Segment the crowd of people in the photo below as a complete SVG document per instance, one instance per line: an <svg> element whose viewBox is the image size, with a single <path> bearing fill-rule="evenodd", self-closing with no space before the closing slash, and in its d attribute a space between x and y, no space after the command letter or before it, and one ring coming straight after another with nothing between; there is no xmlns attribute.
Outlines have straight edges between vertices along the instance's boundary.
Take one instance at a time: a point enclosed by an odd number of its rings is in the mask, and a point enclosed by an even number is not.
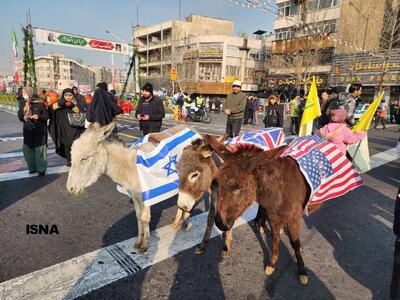
<svg viewBox="0 0 400 300"><path fill-rule="evenodd" d="M135 109L130 97L123 101L117 96L115 90L108 91L106 82L98 83L95 93L80 94L78 87L64 89L60 97L53 91L48 92L44 90L35 95L29 86L22 89L18 92L19 106L18 117L23 122L24 140L23 150L30 173L37 172L42 177L46 170L48 132L55 144L57 154L65 158L69 167L71 160L71 147L74 140L78 138L89 124L96 122L101 125L105 125L113 121L119 113L129 114ZM357 106L361 103L362 84L354 83L349 88L348 92L337 93L331 89L320 90L320 101L321 115L315 123L314 133L335 142L339 148L344 149L344 145L355 143L362 138L364 134L352 135L350 129L355 123L354 114ZM226 126L226 133L231 137L237 136L241 129L242 124L246 125L250 124L257 125L261 109L263 113L262 121L265 127L284 127L285 106L280 103L280 99L277 95L271 94L264 103L255 95L246 96L241 89L242 83L237 79L232 85L232 93L228 95L223 104L223 111L227 117ZM162 120L165 116L165 110L163 102L158 96L154 94L153 87L149 82L142 87L141 96L134 114L139 123L140 129L143 135L161 130ZM208 103L208 111L219 112L223 101L218 97L212 99L201 95L193 96L183 93L178 93L175 100L176 104L186 117L191 113L205 111ZM291 134L298 135L302 116L305 108L306 100L304 93L300 92L291 99L289 104L290 126ZM388 110L383 101L376 113L375 129L380 122L385 130L385 121ZM390 111L390 121L400 122L400 113L399 106L396 102L391 104Z"/></svg>
<svg viewBox="0 0 400 300"><path fill-rule="evenodd" d="M92 123L98 123L103 126L112 122L116 116L122 113L129 114L134 108L129 96L124 102L117 96L115 90L108 91L106 82L97 83L96 89L93 94L82 95L77 87L67 88L63 90L60 97L56 92L43 90L39 93L35 93L32 87L25 87L18 90L17 96L19 107L17 116L23 124L23 152L30 174L36 173L40 176L44 176L47 168L47 157L48 135L50 135L55 145L55 152L60 156L66 159L66 165L71 167L71 148L73 143L85 130ZM153 88L151 84L145 84L142 90L142 95L135 116L139 121L141 130L143 134L160 131L162 119L165 115L164 106L158 97L153 95ZM115 129L114 137L116 137L117 129Z"/></svg>

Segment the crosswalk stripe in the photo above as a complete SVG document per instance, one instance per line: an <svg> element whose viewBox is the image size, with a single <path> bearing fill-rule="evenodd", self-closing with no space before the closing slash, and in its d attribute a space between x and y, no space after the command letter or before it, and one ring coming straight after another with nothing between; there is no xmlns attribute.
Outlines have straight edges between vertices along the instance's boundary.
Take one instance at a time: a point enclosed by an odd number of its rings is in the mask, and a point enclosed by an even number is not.
<svg viewBox="0 0 400 300"><path fill-rule="evenodd" d="M144 254L137 253L133 247L136 237L94 251L55 265L0 283L0 299L73 299L126 277L175 255L196 245L201 241L206 224L208 212L204 212L190 219L191 225L190 229L186 232L182 230L175 232L170 225L158 228L151 232L148 252ZM398 158L394 148L375 155L371 157L371 165L375 168L382 165ZM235 223L234 228L246 223L254 218L258 205L254 203ZM212 237L222 234L215 226L213 227ZM390 227L392 223L384 222L386 226ZM374 216L378 221L383 222L378 216Z"/></svg>
<svg viewBox="0 0 400 300"><path fill-rule="evenodd" d="M196 245L201 241L206 226L208 213L205 212L191 218L191 228L187 231L180 230L175 232L170 225L165 226L152 231L149 243L149 251L144 254L137 253L133 247L136 237L94 251L69 260L2 283L0 283L0 299L74 299L125 277L145 268L149 267ZM258 205L254 203L235 223L234 228L246 223L255 217ZM222 234L215 226L211 237Z"/></svg>
<svg viewBox="0 0 400 300"><path fill-rule="evenodd" d="M23 136L19 136L15 137L0 137L0 142L6 142L11 141L22 140L23 138Z"/></svg>
<svg viewBox="0 0 400 300"><path fill-rule="evenodd" d="M21 157L23 156L23 152L11 152L9 153L0 153L0 159L8 158ZM47 152L48 154L52 154L55 153L55 149L48 149Z"/></svg>
<svg viewBox="0 0 400 300"><path fill-rule="evenodd" d="M23 170L25 171L20 171L4 173L0 173L0 182L14 180L28 178L33 177L37 177L38 175L37 173L31 174L29 174L28 170ZM47 168L46 174L50 175L51 174L59 174L64 173L69 171L69 168L65 166L54 166L56 167L51 167Z"/></svg>

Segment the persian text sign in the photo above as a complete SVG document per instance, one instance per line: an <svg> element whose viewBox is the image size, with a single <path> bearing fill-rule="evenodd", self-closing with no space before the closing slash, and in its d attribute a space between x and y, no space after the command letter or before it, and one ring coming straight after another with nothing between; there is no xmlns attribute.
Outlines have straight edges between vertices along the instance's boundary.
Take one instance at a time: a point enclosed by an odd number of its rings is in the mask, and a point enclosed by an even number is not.
<svg viewBox="0 0 400 300"><path fill-rule="evenodd" d="M112 53L118 54L129 55L129 45L125 43L118 43L86 37L84 37L79 35L64 33L45 29L35 28L36 41L39 43L46 43L79 48L84 49L107 52Z"/></svg>

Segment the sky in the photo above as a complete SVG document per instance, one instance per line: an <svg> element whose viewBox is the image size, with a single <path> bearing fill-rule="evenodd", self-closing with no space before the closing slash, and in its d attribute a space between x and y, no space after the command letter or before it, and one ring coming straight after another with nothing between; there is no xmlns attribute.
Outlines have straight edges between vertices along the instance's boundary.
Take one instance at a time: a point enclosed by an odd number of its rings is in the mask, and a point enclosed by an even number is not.
<svg viewBox="0 0 400 300"><path fill-rule="evenodd" d="M1 0L2 15L0 19L0 74L12 74L12 54L11 33L13 28L16 32L20 48L20 57L22 52L22 38L21 25L26 23L25 13L30 9L32 26L49 29L91 37L116 41L106 30L110 31L126 41L130 41L132 36L131 27L137 23L136 16L136 5L138 0L53 0ZM259 29L272 31L274 15L263 12L259 9L249 9L238 6L228 0L181 0L182 5L181 10L182 19L191 14L195 14L226 19L234 21L234 30L235 34L242 32L251 33ZM179 0L139 0L139 25L150 25L173 19L178 19L179 13ZM35 55L46 55L51 52L63 53L68 58L78 58L88 65L94 65L111 66L111 54L59 46L38 44L35 43ZM116 67L122 68L123 58L116 56L115 61Z"/></svg>

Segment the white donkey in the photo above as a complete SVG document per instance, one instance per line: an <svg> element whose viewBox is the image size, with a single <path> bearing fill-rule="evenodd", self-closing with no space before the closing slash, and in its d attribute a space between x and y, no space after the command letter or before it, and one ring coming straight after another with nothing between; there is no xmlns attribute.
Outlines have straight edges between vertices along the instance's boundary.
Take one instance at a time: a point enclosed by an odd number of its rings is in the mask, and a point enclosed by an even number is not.
<svg viewBox="0 0 400 300"><path fill-rule="evenodd" d="M96 123L91 125L73 144L71 153L72 165L69 173L66 188L72 194L77 195L85 189L95 183L101 175L105 174L110 177L113 181L122 185L128 190L133 200L138 224L138 239L133 246L143 253L147 251L150 234L149 226L150 218L150 208L143 204L136 163L137 149L124 147L122 143L106 141L106 138L112 133L116 123L114 122L102 127ZM151 143L145 143L139 148L147 152L152 150L156 147Z"/></svg>

